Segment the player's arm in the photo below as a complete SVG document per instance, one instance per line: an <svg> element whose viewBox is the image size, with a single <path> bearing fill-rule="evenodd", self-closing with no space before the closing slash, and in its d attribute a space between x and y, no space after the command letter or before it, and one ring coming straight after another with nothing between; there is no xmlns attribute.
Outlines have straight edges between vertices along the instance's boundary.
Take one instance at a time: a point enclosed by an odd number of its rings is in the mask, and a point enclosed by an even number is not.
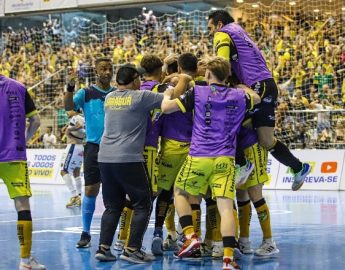
<svg viewBox="0 0 345 270"><path fill-rule="evenodd" d="M65 93L64 100L65 111L77 110L81 108L83 108L84 103L84 99L85 93L83 89L81 89L74 95L73 96L76 85L76 73L72 71L69 71L69 73L67 77L67 92Z"/></svg>
<svg viewBox="0 0 345 270"><path fill-rule="evenodd" d="M250 110L255 106L253 105L259 104L261 101L261 99L259 95L254 91L250 88L243 84L238 84L237 87L242 89L246 92L247 96L247 100L249 103L247 102L247 109Z"/></svg>
<svg viewBox="0 0 345 270"><path fill-rule="evenodd" d="M27 142L32 138L39 127L40 125L40 119L37 112L35 105L29 93L26 90L25 95L25 110L26 116L28 119L29 120L29 124L26 130L26 142Z"/></svg>
<svg viewBox="0 0 345 270"><path fill-rule="evenodd" d="M168 100L164 103L162 103L162 105L161 109L163 113L168 114L178 111L186 112L188 111L192 111L194 108L194 89L192 88L179 97L172 100Z"/></svg>
<svg viewBox="0 0 345 270"><path fill-rule="evenodd" d="M189 87L189 85L193 78L187 74L179 74L178 77L178 82L176 86L174 87L173 92L172 99L177 98L184 94Z"/></svg>
<svg viewBox="0 0 345 270"><path fill-rule="evenodd" d="M230 58L230 48L231 42L232 42L230 37L228 34L221 32L216 32L214 36L213 45L214 46L214 50L217 56L225 58L227 60L231 59Z"/></svg>

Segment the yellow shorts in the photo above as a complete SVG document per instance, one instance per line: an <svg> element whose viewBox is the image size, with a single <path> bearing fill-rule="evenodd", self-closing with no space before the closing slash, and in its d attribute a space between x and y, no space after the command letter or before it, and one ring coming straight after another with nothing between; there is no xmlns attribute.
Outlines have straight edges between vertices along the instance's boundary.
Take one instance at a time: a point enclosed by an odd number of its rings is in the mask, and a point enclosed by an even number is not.
<svg viewBox="0 0 345 270"><path fill-rule="evenodd" d="M152 192L154 192L154 193L158 191L157 186L158 165L158 160L157 155L158 157L157 150L157 149L153 147L148 146L144 148L144 154L143 152L145 162L150 179L151 180Z"/></svg>
<svg viewBox="0 0 345 270"><path fill-rule="evenodd" d="M10 198L13 199L17 197L27 196L30 197L32 196L28 174L28 169L26 161L21 161L17 162L0 162L0 177L4 182L7 187Z"/></svg>
<svg viewBox="0 0 345 270"><path fill-rule="evenodd" d="M245 190L251 187L255 186L259 184L263 184L270 179L269 178L267 171L268 151L266 150L261 146L257 143L256 144L252 146L245 149L244 152L246 159L247 159L255 165L253 166L255 166L246 183L236 188L243 190Z"/></svg>
<svg viewBox="0 0 345 270"><path fill-rule="evenodd" d="M181 142L169 139L162 138L161 145L161 152L159 157L158 172L158 189L170 190L174 183L178 173L183 163L187 156L189 151L190 143L186 142Z"/></svg>
<svg viewBox="0 0 345 270"><path fill-rule="evenodd" d="M185 191L190 194L196 196L201 194L206 195L209 186L211 190L213 199L217 197L224 197L234 199L235 195L235 163L233 157L224 157L226 156L212 158L206 157L192 157L188 155L176 179L175 187Z"/></svg>

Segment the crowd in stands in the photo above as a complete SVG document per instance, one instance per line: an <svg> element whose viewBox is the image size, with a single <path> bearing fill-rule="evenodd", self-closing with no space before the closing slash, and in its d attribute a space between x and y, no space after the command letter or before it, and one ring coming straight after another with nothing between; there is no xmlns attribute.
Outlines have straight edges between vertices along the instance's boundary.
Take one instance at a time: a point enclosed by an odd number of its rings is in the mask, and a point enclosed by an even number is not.
<svg viewBox="0 0 345 270"><path fill-rule="evenodd" d="M292 147L315 147L322 148L337 145L345 144L345 119L343 111L345 100L345 24L340 17L329 18L321 16L317 17L298 14L287 16L282 16L274 20L269 17L251 16L246 20L239 18L238 21L257 43L265 56L268 65L281 91L277 107L276 124L277 136ZM29 89L43 115L54 113L57 117L55 132L61 142L63 132L61 132L67 120L62 102L66 72L69 67L78 70L80 86L95 82L93 64L96 57L103 56L111 57L116 66L126 62L131 62L138 65L143 55L147 53L154 53L163 58L173 53L192 52L201 58L213 55L212 40L207 34L206 21L201 25L199 21L193 22L193 16L178 19L174 21L174 17L165 16L161 19L145 13L143 21L138 20L136 24L131 23L121 31L109 31L101 35L97 32L87 31L87 37L79 31L74 30L77 34L66 40L66 32L57 21L47 21L41 29L36 28L14 31L10 29L2 34L3 49L0 65L0 73L23 82Z"/></svg>

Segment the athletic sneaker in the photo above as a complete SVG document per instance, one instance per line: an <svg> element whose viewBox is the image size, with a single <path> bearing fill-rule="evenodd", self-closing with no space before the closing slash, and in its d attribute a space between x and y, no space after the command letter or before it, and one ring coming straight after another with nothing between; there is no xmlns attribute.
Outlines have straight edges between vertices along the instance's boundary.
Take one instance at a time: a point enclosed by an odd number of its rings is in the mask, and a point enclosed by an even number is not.
<svg viewBox="0 0 345 270"><path fill-rule="evenodd" d="M238 170L236 173L235 179L236 187L243 185L247 180L254 168L254 164L247 160L246 165L239 167L238 166Z"/></svg>
<svg viewBox="0 0 345 270"><path fill-rule="evenodd" d="M114 250L121 251L123 250L125 244L125 240L117 240L114 245L113 248Z"/></svg>
<svg viewBox="0 0 345 270"><path fill-rule="evenodd" d="M240 269L239 265L234 261L233 261L228 257L224 257L223 260L223 268L221 269L226 270L233 270Z"/></svg>
<svg viewBox="0 0 345 270"><path fill-rule="evenodd" d="M77 248L87 248L91 246L91 235L88 233L83 231L81 235L81 237L77 244L76 245Z"/></svg>
<svg viewBox="0 0 345 270"><path fill-rule="evenodd" d="M177 239L175 240L173 240L171 235L168 235L166 239L164 240L163 245L163 250L168 251L174 251L178 250Z"/></svg>
<svg viewBox="0 0 345 270"><path fill-rule="evenodd" d="M199 248L193 249L188 255L187 257L179 257L178 255L178 251L176 252L174 252L174 258L179 259L181 259L185 261L200 261L204 257L201 250L202 249L201 247Z"/></svg>
<svg viewBox="0 0 345 270"><path fill-rule="evenodd" d="M161 229L155 229L155 230L152 241L151 250L154 255L163 255L163 233Z"/></svg>
<svg viewBox="0 0 345 270"><path fill-rule="evenodd" d="M80 207L81 205L81 198L78 194L77 196L71 197L69 201L66 205L66 208L71 208L77 206L75 207Z"/></svg>
<svg viewBox="0 0 345 270"><path fill-rule="evenodd" d="M131 250L125 248L120 256L120 259L130 262L139 264L148 263L152 261L156 259L155 258L154 256L143 251L143 249L131 251Z"/></svg>
<svg viewBox="0 0 345 270"><path fill-rule="evenodd" d="M186 238L184 234L182 233L183 234L178 234L177 243L179 249L181 249L184 244L184 243L186 240Z"/></svg>
<svg viewBox="0 0 345 270"><path fill-rule="evenodd" d="M312 167L307 163L303 163L302 168L302 170L294 175L294 181L292 185L292 190L295 191L299 190L302 186L304 182L305 178L311 171Z"/></svg>
<svg viewBox="0 0 345 270"><path fill-rule="evenodd" d="M96 252L95 257L96 259L102 262L114 261L116 260L116 256L111 253L110 249L106 249L103 247L99 246L99 248Z"/></svg>
<svg viewBox="0 0 345 270"><path fill-rule="evenodd" d="M246 254L250 254L254 253L254 251L251 247L251 243L249 239L247 238L240 238L238 242L241 253Z"/></svg>
<svg viewBox="0 0 345 270"><path fill-rule="evenodd" d="M212 255L211 255L213 259L221 259L223 257L224 253L223 242L221 241L214 241L213 244L212 251Z"/></svg>
<svg viewBox="0 0 345 270"><path fill-rule="evenodd" d="M266 257L272 256L279 253L279 249L276 246L275 242L271 239L264 239L262 243L259 248L255 251L255 255L259 256Z"/></svg>
<svg viewBox="0 0 345 270"><path fill-rule="evenodd" d="M189 257L189 255L193 253L194 250L199 249L200 249L201 243L198 236L195 234L193 234L191 238L186 240L181 248L178 252L178 257Z"/></svg>
<svg viewBox="0 0 345 270"><path fill-rule="evenodd" d="M212 246L208 245L210 244L205 242L203 243L201 243L200 248L201 256L204 257L211 257L212 255Z"/></svg>
<svg viewBox="0 0 345 270"><path fill-rule="evenodd" d="M19 270L45 270L46 268L46 267L38 262L36 258L30 257L27 263L21 261L19 268Z"/></svg>

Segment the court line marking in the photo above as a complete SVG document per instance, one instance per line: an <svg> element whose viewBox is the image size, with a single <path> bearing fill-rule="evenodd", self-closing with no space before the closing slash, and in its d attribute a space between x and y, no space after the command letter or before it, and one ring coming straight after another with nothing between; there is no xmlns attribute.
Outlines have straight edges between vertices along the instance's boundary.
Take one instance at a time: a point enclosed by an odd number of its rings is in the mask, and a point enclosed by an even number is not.
<svg viewBox="0 0 345 270"><path fill-rule="evenodd" d="M40 218L34 219L33 218L33 222L37 221L46 220L52 220L63 219L75 217L81 217L81 215L73 215L69 216L55 217ZM0 224L7 223L11 223L19 221L16 218L16 220L0 221Z"/></svg>

